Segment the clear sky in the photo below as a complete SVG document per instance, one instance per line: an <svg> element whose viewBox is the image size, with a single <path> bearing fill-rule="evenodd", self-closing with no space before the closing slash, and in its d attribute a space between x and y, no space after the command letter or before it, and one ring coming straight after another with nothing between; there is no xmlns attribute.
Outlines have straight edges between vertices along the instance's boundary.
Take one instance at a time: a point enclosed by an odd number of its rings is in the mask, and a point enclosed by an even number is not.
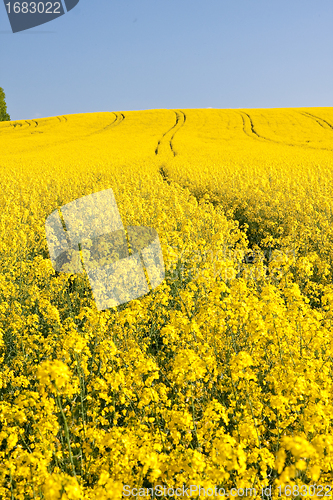
<svg viewBox="0 0 333 500"><path fill-rule="evenodd" d="M0 2L0 85L5 91L8 112L13 120L34 118L76 113L106 111L120 111L162 108L259 108L284 107L333 106L333 0L80 0L79 4L68 13L44 25L19 33L12 34L4 3Z"/></svg>

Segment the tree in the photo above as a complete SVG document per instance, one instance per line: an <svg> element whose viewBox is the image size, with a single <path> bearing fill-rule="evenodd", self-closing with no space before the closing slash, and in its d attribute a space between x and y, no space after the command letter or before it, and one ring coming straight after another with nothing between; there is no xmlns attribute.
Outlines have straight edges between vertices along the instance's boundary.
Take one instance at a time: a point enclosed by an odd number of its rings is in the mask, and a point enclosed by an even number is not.
<svg viewBox="0 0 333 500"><path fill-rule="evenodd" d="M10 121L10 117L8 113L7 112L7 108L5 100L5 94L3 88L0 87L0 121Z"/></svg>

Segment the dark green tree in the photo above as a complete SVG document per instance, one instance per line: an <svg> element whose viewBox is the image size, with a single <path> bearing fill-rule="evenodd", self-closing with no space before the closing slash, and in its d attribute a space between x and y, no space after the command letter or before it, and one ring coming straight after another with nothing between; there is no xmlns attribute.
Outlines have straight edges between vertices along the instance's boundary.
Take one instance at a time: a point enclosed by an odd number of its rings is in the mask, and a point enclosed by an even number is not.
<svg viewBox="0 0 333 500"><path fill-rule="evenodd" d="M7 108L5 100L5 94L3 88L0 87L0 121L10 121L10 117L8 113L7 112Z"/></svg>

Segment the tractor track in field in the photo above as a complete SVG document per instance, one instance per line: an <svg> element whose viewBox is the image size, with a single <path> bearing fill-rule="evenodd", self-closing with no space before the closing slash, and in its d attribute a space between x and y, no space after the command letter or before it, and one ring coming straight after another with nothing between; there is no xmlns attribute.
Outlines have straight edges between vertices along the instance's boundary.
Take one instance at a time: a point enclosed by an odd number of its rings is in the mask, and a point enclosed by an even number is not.
<svg viewBox="0 0 333 500"><path fill-rule="evenodd" d="M299 147L311 149L320 150L332 151L332 149L323 147L317 147L306 144L300 144L290 143L283 141L279 141L262 136L255 130L253 122L249 114L239 111L238 113L240 114L243 122L243 130L246 135L251 138L265 141L281 145L285 145L295 147ZM244 115L246 116L249 121L250 127L251 132L249 132ZM324 122L328 125L331 126L328 122Z"/></svg>
<svg viewBox="0 0 333 500"><path fill-rule="evenodd" d="M307 117L315 121L319 125L323 128L327 130L333 130L333 125L332 125L327 121L317 116L307 112L303 112L299 111L298 113L302 114L302 115Z"/></svg>
<svg viewBox="0 0 333 500"><path fill-rule="evenodd" d="M58 119L60 123L67 122L68 122L68 118L67 120L66 116L62 115L60 116L56 116L57 120Z"/></svg>
<svg viewBox="0 0 333 500"><path fill-rule="evenodd" d="M229 130L231 129L231 120L229 112L227 115L228 124L227 122L226 129ZM223 120L223 117L220 112L220 116Z"/></svg>
<svg viewBox="0 0 333 500"><path fill-rule="evenodd" d="M105 127L104 126L103 130L107 130L114 127L119 125L125 119L125 115L122 113L114 113L116 116L115 120Z"/></svg>
<svg viewBox="0 0 333 500"><path fill-rule="evenodd" d="M260 139L267 139L264 137L262 137L255 131L253 123L250 117L247 113L243 112L239 112L240 115L242 119L243 125L243 130L245 134L249 137L253 138L253 135ZM246 116L250 124L251 133L247 130L247 126L246 121L244 117L244 115Z"/></svg>
<svg viewBox="0 0 333 500"><path fill-rule="evenodd" d="M10 124L11 126L15 128L18 127L22 128L22 124L18 122L14 122Z"/></svg>
<svg viewBox="0 0 333 500"><path fill-rule="evenodd" d="M180 110L174 110L175 116L175 122L173 126L164 133L159 141L155 150L155 155L161 154L161 148L167 147L170 154L171 152L174 158L178 154L174 149L172 141L175 135L178 131L184 124L186 120L186 116L184 112ZM171 184L171 180L164 164L159 167L159 173L162 177L163 181L170 185Z"/></svg>
<svg viewBox="0 0 333 500"><path fill-rule="evenodd" d="M105 131L115 127L119 125L125 120L125 116L123 113L119 112L111 112L115 115L115 119L112 122L101 129L93 132L87 135L89 136L105 132Z"/></svg>
<svg viewBox="0 0 333 500"><path fill-rule="evenodd" d="M19 127L19 130L25 130L32 126L33 122L35 127L39 124L34 120L22 120L22 123L18 122L15 122L11 123L11 127L15 127L13 128Z"/></svg>
<svg viewBox="0 0 333 500"><path fill-rule="evenodd" d="M123 113L119 112L112 112L112 113L115 117L113 121L101 129L95 131L84 135L81 137L89 137L96 134L102 133L114 127L119 125L125 119L125 115ZM63 116L58 116L56 117L59 121L61 124L68 122L68 120L66 116L62 115Z"/></svg>
<svg viewBox="0 0 333 500"><path fill-rule="evenodd" d="M282 142L271 139L261 135L255 130L253 122L249 114L239 111L240 116L241 115L243 123L243 130L246 135L251 138L262 140L279 144ZM244 115L247 117L250 127L251 132L249 132ZM282 143L289 145L294 146L294 144L292 144Z"/></svg>
<svg viewBox="0 0 333 500"><path fill-rule="evenodd" d="M40 134L44 133L44 132L40 130L36 130L30 133L33 134ZM31 120L32 124L33 122L36 129L39 125L37 121L35 120Z"/></svg>
<svg viewBox="0 0 333 500"><path fill-rule="evenodd" d="M14 122L9 125L13 128L17 128L17 126L19 130L25 129L26 130L30 128L35 129L30 132L32 134L38 134L45 133L41 130L36 130L39 125L38 120L24 120L23 123L18 122ZM82 137L88 137L95 134L103 132L118 125L124 121L125 117L124 113L118 112L111 112L115 117L113 121L101 129L85 135L82 135ZM68 118L63 115L57 116L51 118L58 120L59 124L64 124L68 122ZM66 142L70 142L75 139L68 139L64 141L60 141L61 143ZM54 126L57 122L56 120L52 125Z"/></svg>
<svg viewBox="0 0 333 500"><path fill-rule="evenodd" d="M161 149L167 142L171 152L174 157L178 154L175 150L173 144L173 140L175 135L184 124L186 120L186 116L184 112L180 110L176 110L178 111L174 111L176 118L175 124L163 134L161 138L158 142L157 146L155 150L155 155L160 154Z"/></svg>

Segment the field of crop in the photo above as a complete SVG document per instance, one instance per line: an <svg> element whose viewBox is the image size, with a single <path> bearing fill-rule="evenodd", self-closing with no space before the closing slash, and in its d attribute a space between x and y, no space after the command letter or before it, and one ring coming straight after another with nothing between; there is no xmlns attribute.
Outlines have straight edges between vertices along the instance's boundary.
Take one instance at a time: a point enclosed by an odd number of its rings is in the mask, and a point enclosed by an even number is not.
<svg viewBox="0 0 333 500"><path fill-rule="evenodd" d="M155 486L184 490L192 485L220 490L220 498L272 498L333 497L333 108L289 109L200 109L91 113L0 123L0 208L0 499L91 500L134 498L127 493L136 487L138 496L152 497ZM50 259L45 230L45 219L56 209L83 196L112 188L124 226L155 227L161 243L165 267L165 281L145 296L111 309L98 311L86 274L56 273ZM192 498L198 498L198 491L192 488Z"/></svg>

